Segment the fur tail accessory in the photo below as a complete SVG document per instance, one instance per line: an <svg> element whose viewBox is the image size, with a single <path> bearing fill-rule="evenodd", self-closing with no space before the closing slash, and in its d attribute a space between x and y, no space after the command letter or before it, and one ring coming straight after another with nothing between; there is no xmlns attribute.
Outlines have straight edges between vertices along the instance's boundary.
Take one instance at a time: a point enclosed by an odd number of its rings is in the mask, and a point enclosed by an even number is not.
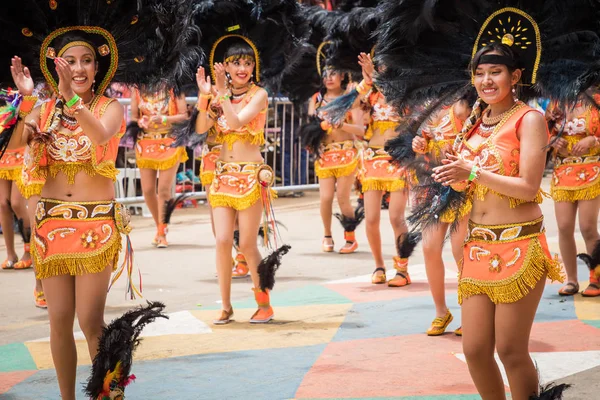
<svg viewBox="0 0 600 400"><path fill-rule="evenodd" d="M540 387L540 391L539 395L533 395L529 397L529 400L563 400L563 392L572 385L566 384L561 384L557 385L552 383L547 385Z"/></svg>
<svg viewBox="0 0 600 400"><path fill-rule="evenodd" d="M591 255L583 253L577 255L578 258L585 262L589 270L593 272L596 278L600 278L600 239L595 245Z"/></svg>
<svg viewBox="0 0 600 400"><path fill-rule="evenodd" d="M320 147L327 134L327 130L323 130L322 123L323 121L316 116L310 116L308 122L300 126L298 133L301 139L302 145L306 148L312 153L316 155L320 155Z"/></svg>
<svg viewBox="0 0 600 400"><path fill-rule="evenodd" d="M174 124L171 131L171 135L175 140L170 146L174 148L185 146L193 147L204 144L208 136L208 132L200 134L195 130L196 123L199 113L198 109L194 106L190 119L178 124Z"/></svg>
<svg viewBox="0 0 600 400"><path fill-rule="evenodd" d="M133 139L134 143L136 143L138 139L140 134L143 133L143 129L138 125L137 121L131 121L127 124L126 131L124 137Z"/></svg>
<svg viewBox="0 0 600 400"><path fill-rule="evenodd" d="M145 326L158 318L168 318L163 312L165 305L159 302L148 302L146 306L141 306L128 312L111 322L108 326L104 328L98 344L98 352L93 361L91 374L85 388L86 395L93 400L101 400L124 399L124 391L126 386L136 378L131 372L134 351L140 342L139 336Z"/></svg>
<svg viewBox="0 0 600 400"><path fill-rule="evenodd" d="M281 259L292 247L288 245L284 245L279 248L263 259L261 261L258 266L258 272L260 280L260 289L264 291L273 289L275 282L275 273L279 268L281 264Z"/></svg>
<svg viewBox="0 0 600 400"><path fill-rule="evenodd" d="M396 245L398 256L403 259L408 258L412 255L416 247L421 240L422 236L420 232L409 232L400 235L397 239Z"/></svg>
<svg viewBox="0 0 600 400"><path fill-rule="evenodd" d="M351 232L355 231L358 226L363 220L365 216L364 207L359 206L355 209L353 217L348 217L342 214L336 213L335 216L340 222L342 226L346 232Z"/></svg>
<svg viewBox="0 0 600 400"><path fill-rule="evenodd" d="M412 147L412 144L414 137L411 133L401 133L395 137L390 139L385 143L384 150L391 156L393 160L401 164L405 165L412 162L415 159L416 155Z"/></svg>
<svg viewBox="0 0 600 400"><path fill-rule="evenodd" d="M191 196L191 193L183 193L174 198L170 199L164 203L164 210L162 224L170 224L171 217L178 205L182 204L185 200Z"/></svg>

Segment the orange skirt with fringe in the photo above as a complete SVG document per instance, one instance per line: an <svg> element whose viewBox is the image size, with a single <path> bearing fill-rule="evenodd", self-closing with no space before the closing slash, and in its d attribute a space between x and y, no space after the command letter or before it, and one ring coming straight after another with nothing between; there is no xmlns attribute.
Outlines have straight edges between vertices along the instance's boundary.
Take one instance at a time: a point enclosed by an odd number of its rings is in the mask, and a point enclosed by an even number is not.
<svg viewBox="0 0 600 400"><path fill-rule="evenodd" d="M592 155L577 157L573 156L567 157L556 157L551 184L551 196L554 201L559 202L574 202L579 201L592 200L600 196L600 155Z"/></svg>
<svg viewBox="0 0 600 400"><path fill-rule="evenodd" d="M336 142L325 145L321 145L321 155L315 162L314 166L317 177L321 179L332 178L338 178L353 175L357 170L359 163L358 150L353 141L349 140L342 142Z"/></svg>
<svg viewBox="0 0 600 400"><path fill-rule="evenodd" d="M216 167L216 163L219 159L222 145L216 145L210 146L205 144L203 148L200 171L200 175L199 177L203 186L210 186L214 178L214 174Z"/></svg>
<svg viewBox="0 0 600 400"><path fill-rule="evenodd" d="M362 192L378 190L382 191L392 192L408 188L406 168L398 166L391 162L392 158L382 147L368 147L363 154L362 166L359 175L362 187Z"/></svg>
<svg viewBox="0 0 600 400"><path fill-rule="evenodd" d="M561 265L556 258L551 257L546 240L543 216L530 222L501 225L481 225L470 221L463 254L463 260L459 276L458 293L459 305L465 299L474 295L487 295L494 304L515 302L526 296L536 285L545 274L553 281L563 281L561 270Z"/></svg>
<svg viewBox="0 0 600 400"><path fill-rule="evenodd" d="M188 160L188 158L185 147L180 147L174 148L170 146L175 140L170 137L158 134L156 135L146 135L138 140L136 144L136 163L139 168L158 170L167 170Z"/></svg>
<svg viewBox="0 0 600 400"><path fill-rule="evenodd" d="M61 275L79 275L102 272L107 266L116 269L120 251L122 247L121 234L128 234L130 230L128 226L129 218L125 208L113 201L79 202L68 202L51 199L41 199L37 205L35 215L35 229L32 236L32 255L35 261L37 279L43 279Z"/></svg>
<svg viewBox="0 0 600 400"><path fill-rule="evenodd" d="M216 163L215 175L211 185L208 199L212 208L223 207L228 207L240 211L248 208L254 205L257 201L261 200L261 185L259 182L258 175L265 163L247 162L225 162L218 160ZM276 193L270 188L271 197L276 198Z"/></svg>

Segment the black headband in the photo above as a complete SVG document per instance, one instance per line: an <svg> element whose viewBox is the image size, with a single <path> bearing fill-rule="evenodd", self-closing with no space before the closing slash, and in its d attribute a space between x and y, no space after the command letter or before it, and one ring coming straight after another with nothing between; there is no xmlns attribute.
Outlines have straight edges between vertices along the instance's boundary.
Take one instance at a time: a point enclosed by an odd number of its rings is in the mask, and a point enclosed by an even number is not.
<svg viewBox="0 0 600 400"><path fill-rule="evenodd" d="M479 58L478 66L482 64L497 64L504 65L510 68L516 68L517 64L516 61L509 57L504 55L488 54L484 54Z"/></svg>

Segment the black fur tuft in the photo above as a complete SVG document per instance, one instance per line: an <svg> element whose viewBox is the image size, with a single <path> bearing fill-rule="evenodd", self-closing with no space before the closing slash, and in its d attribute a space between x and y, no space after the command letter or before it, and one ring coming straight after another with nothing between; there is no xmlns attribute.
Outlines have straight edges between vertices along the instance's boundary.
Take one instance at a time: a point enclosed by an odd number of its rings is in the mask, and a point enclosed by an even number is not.
<svg viewBox="0 0 600 400"><path fill-rule="evenodd" d="M310 116L308 122L300 126L298 133L301 139L302 146L308 149L312 153L316 155L320 155L320 147L322 142L326 136L327 132L321 128L321 120L316 116Z"/></svg>
<svg viewBox="0 0 600 400"><path fill-rule="evenodd" d="M170 224L171 217L178 205L191 196L191 193L183 193L174 198L170 199L164 203L164 213L162 223L165 224Z"/></svg>
<svg viewBox="0 0 600 400"><path fill-rule="evenodd" d="M335 216L340 222L342 226L346 232L351 232L355 231L358 226L363 220L365 216L364 207L359 205L354 212L354 217L347 217L342 214L336 213Z"/></svg>
<svg viewBox="0 0 600 400"><path fill-rule="evenodd" d="M121 379L115 384L124 386L129 378L133 357L133 353L140 342L139 336L145 326L158 318L168 318L163 312L165 305L159 302L148 302L146 306L141 306L127 312L104 328L98 343L98 352L93 361L91 374L85 387L85 391L88 398L97 399L99 395L103 393L103 387L105 378L108 372L115 370L116 364L120 363L122 372Z"/></svg>
<svg viewBox="0 0 600 400"><path fill-rule="evenodd" d="M273 289L275 282L275 273L279 268L281 264L281 259L292 247L288 245L283 245L278 249L274 251L260 262L258 266L258 272L260 279L260 289L264 291Z"/></svg>
<svg viewBox="0 0 600 400"><path fill-rule="evenodd" d="M398 256L401 258L409 258L413 254L414 250L422 238L421 232L409 232L400 235L397 239L396 245Z"/></svg>

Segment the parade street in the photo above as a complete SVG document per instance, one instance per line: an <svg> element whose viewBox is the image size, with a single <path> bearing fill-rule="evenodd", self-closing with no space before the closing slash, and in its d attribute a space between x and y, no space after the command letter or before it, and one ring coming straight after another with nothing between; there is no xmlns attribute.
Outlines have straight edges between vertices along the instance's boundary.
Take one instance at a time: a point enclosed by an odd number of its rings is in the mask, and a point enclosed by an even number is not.
<svg viewBox="0 0 600 400"><path fill-rule="evenodd" d="M250 325L248 321L256 307L252 295L250 277L233 281L232 296L236 322L218 327L211 324L220 308L215 266L215 250L207 206L177 210L169 230L169 249L157 249L150 244L156 229L150 219L134 216L132 240L135 251L135 266L142 270L144 298L131 301L125 298L125 279L121 279L109 293L106 309L106 322L145 300L164 301L170 319L157 321L145 328L132 370L138 379L127 388L127 398L136 400L165 399L359 399L464 400L479 399L462 352L461 339L452 332L460 326L460 309L456 300L457 270L448 244L445 249L447 302L455 318L444 336L430 338L424 334L435 315L419 245L409 264L412 284L401 289L369 283L373 264L363 225L357 229L358 253L347 255L321 252L322 233L317 192L307 192L302 198L283 198L276 201L276 214L284 241L293 247L284 258L271 296L276 318L267 325ZM572 383L573 387L564 393L567 400L596 399L600 397L600 298L561 297L557 294L560 284L547 284L531 333L530 351L539 369L542 382L555 381ZM49 326L46 311L33 307L33 271L0 271L0 400L36 400L60 398L49 345ZM75 332L79 357L78 388L82 387L89 374L91 364L83 335L76 325ZM391 228L384 210L381 229L388 276L393 276L391 259L395 252ZM545 200L543 207L551 252L558 252L558 240L552 200ZM343 243L343 230L334 219L334 236L336 252ZM586 288L588 273L580 261L579 277L581 286ZM582 239L578 239L578 251L584 251ZM547 177L542 187L549 189ZM1 257L6 255L2 244Z"/></svg>

